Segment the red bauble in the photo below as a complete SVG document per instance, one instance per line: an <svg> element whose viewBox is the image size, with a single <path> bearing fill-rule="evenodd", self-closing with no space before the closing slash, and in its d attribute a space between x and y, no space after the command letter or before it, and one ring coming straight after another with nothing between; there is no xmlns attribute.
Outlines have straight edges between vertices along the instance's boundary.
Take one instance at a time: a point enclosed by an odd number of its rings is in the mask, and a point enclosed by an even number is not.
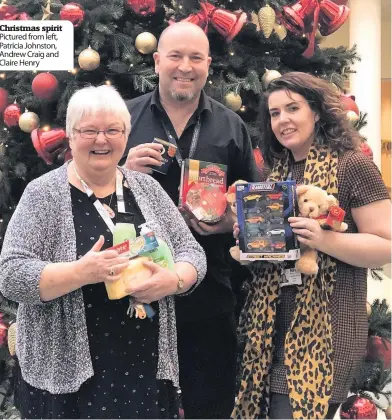
<svg viewBox="0 0 392 420"><path fill-rule="evenodd" d="M36 76L33 80L32 85L32 89L35 96L41 99L46 99L48 100L52 99L57 90L58 86L58 82L55 76L50 73L41 73Z"/></svg>
<svg viewBox="0 0 392 420"><path fill-rule="evenodd" d="M347 5L348 1L349 0L332 0L335 4L340 5Z"/></svg>
<svg viewBox="0 0 392 420"><path fill-rule="evenodd" d="M147 16L155 13L156 12L157 2L156 0L126 0L125 3L126 7L127 7L135 13L141 16Z"/></svg>
<svg viewBox="0 0 392 420"><path fill-rule="evenodd" d="M66 138L65 130L61 128L57 128L46 131L40 129L36 129L32 131L31 136L33 143L34 148L41 159L42 158L48 165L53 164L55 160L59 155L67 150L68 146L68 142Z"/></svg>
<svg viewBox="0 0 392 420"><path fill-rule="evenodd" d="M372 150L368 144L366 143L368 142L363 141L360 146L362 153L369 157L369 158L373 160L373 154Z"/></svg>
<svg viewBox="0 0 392 420"><path fill-rule="evenodd" d="M361 397L357 395L353 395L348 398L346 402L341 405L340 412L340 419L377 419L377 409L374 403L370 400L366 398Z"/></svg>
<svg viewBox="0 0 392 420"><path fill-rule="evenodd" d="M264 162L264 160L261 151L259 147L258 147L253 150L253 151L257 169L261 174L263 172Z"/></svg>
<svg viewBox="0 0 392 420"><path fill-rule="evenodd" d="M360 112L358 107L355 101L355 96L353 95L348 94L346 95L341 95L340 98L342 104L346 112L351 111L355 112L359 117Z"/></svg>
<svg viewBox="0 0 392 420"><path fill-rule="evenodd" d="M81 5L77 3L73 2L72 2L63 6L60 11L60 19L63 20L67 20L71 22L75 28L80 26L81 25L83 21L85 16L85 12Z"/></svg>
<svg viewBox="0 0 392 420"><path fill-rule="evenodd" d="M7 334L8 326L2 322L0 322L0 347L3 347L7 342Z"/></svg>
<svg viewBox="0 0 392 420"><path fill-rule="evenodd" d="M4 111L8 104L8 91L2 88L0 88L0 114Z"/></svg>
<svg viewBox="0 0 392 420"><path fill-rule="evenodd" d="M382 360L384 365L384 369L391 369L391 342L387 339L382 337L374 336L369 336L367 343L367 359L373 361L378 360L378 359Z"/></svg>
<svg viewBox="0 0 392 420"><path fill-rule="evenodd" d="M11 104L5 108L3 117L4 121L5 124L9 127L13 127L18 126L19 119L21 115L21 110L18 104Z"/></svg>

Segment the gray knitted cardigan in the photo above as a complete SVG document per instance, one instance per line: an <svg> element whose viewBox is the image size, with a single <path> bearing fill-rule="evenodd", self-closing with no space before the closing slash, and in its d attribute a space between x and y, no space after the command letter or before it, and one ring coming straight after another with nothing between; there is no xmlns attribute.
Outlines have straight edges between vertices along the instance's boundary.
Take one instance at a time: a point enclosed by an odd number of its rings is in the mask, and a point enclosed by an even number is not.
<svg viewBox="0 0 392 420"><path fill-rule="evenodd" d="M67 174L67 163L58 169L54 170L31 182L26 188L8 226L0 259L0 290L6 298L19 303L17 318L18 328L16 350L23 377L32 386L57 394L76 392L84 381L94 375L89 348L83 298L81 289L45 303L41 302L39 292L39 281L42 270L49 262L69 262L77 260L76 241L71 203L71 197ZM197 270L199 283L204 277L206 270L206 260L204 252L194 238L174 204L161 187L152 177L141 173L121 169L150 228L169 245L176 262L190 262ZM171 380L177 387L179 382L174 301L173 297L167 297L159 301L159 348L157 378Z"/></svg>

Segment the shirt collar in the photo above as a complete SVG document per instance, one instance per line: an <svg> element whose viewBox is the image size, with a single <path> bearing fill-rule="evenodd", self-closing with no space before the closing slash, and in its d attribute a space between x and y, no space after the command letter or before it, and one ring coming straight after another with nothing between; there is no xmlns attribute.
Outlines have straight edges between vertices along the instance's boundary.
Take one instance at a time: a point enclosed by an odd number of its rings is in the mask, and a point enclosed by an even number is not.
<svg viewBox="0 0 392 420"><path fill-rule="evenodd" d="M204 91L202 90L200 95L199 104L197 109L196 112L198 116L205 110L209 110L212 114L212 108L210 98L206 95ZM159 96L159 87L157 87L154 91L152 96L151 99L151 109L154 107L158 109L160 111L164 111L164 110L160 101Z"/></svg>

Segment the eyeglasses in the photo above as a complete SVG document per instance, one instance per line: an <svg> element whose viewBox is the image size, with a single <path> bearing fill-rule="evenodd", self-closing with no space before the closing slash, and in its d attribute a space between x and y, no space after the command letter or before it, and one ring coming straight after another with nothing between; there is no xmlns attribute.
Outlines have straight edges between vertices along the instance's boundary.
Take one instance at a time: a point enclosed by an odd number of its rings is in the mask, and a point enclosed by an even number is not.
<svg viewBox="0 0 392 420"><path fill-rule="evenodd" d="M111 128L112 129L100 130L84 129L80 130L78 129L74 129L74 131L78 132L82 138L87 139L96 139L101 132L104 133L105 137L108 139L116 139L122 136L122 134L126 131L124 130L123 130Z"/></svg>

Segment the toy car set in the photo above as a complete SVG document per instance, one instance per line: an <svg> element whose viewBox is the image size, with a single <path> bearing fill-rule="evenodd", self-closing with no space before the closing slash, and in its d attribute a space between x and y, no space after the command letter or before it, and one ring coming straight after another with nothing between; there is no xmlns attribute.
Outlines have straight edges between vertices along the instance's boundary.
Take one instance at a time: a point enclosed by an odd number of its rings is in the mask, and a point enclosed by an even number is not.
<svg viewBox="0 0 392 420"><path fill-rule="evenodd" d="M288 222L288 217L297 215L296 196L295 192L296 188L295 181L283 181L281 182L264 182L240 184L236 186L236 203L238 220L240 227L239 243L241 260L297 260L300 255L298 242Z"/></svg>

